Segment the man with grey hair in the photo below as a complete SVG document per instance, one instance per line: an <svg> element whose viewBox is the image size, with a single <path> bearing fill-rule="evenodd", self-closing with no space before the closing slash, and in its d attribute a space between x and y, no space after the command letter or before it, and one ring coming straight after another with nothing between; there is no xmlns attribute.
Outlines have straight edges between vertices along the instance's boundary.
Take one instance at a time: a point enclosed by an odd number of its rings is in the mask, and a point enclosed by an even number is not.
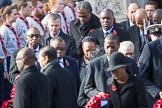
<svg viewBox="0 0 162 108"><path fill-rule="evenodd" d="M122 53L126 56L132 58L133 58L134 54L134 44L130 41L124 41L120 43L120 46L118 51Z"/></svg>
<svg viewBox="0 0 162 108"><path fill-rule="evenodd" d="M72 21L70 24L70 35L75 38L76 43L79 43L80 38L81 38L88 35L89 32L91 32L96 29L100 27L100 25L99 18L95 15L92 13L92 8L89 2L85 1L81 1L77 3L76 8L76 13L78 17L77 19Z"/></svg>
<svg viewBox="0 0 162 108"><path fill-rule="evenodd" d="M49 34L47 34L44 40L45 45L49 45L50 41L53 37L58 37L56 36L63 38L64 42L65 40L66 46L66 55L74 57L76 53L76 43L73 37L72 37L68 35L63 32L62 33L61 26L61 19L60 15L56 13L52 13L51 15L50 13L47 23L48 24L47 27L48 25Z"/></svg>

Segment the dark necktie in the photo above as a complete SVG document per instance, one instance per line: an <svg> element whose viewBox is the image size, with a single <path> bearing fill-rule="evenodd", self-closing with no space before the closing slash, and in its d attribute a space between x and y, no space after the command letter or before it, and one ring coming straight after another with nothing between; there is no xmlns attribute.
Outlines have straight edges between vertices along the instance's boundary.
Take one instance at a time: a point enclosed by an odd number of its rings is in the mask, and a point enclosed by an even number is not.
<svg viewBox="0 0 162 108"><path fill-rule="evenodd" d="M20 44L20 39L18 34L17 34L12 26L6 23L5 22L5 26L6 26L13 32L15 37L17 41L17 47L20 48L21 47Z"/></svg>

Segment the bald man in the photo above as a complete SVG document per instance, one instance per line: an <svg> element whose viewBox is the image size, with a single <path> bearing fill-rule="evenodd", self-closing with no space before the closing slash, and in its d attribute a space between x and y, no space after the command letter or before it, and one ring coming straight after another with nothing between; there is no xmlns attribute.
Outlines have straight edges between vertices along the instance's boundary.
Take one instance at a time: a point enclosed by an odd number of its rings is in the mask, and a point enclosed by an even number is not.
<svg viewBox="0 0 162 108"><path fill-rule="evenodd" d="M37 65L38 66L39 66L38 61L37 63L39 50L42 48L42 45L40 45L41 39L42 38L38 29L34 27L32 27L28 29L26 33L25 40L27 43L26 47L30 48L31 49L35 52L35 61ZM15 60L16 58L17 52L21 49L19 49L14 52L13 53L11 56L11 61L9 75L9 79L11 83L15 83L16 80L14 79L17 79L19 75L20 72L18 71Z"/></svg>
<svg viewBox="0 0 162 108"><path fill-rule="evenodd" d="M146 27L148 23L147 16L147 14L145 10L143 9L137 9L135 15L135 24L137 24L133 26L128 29L128 30L130 41L132 41L135 47L135 58L137 61L143 48L146 43L150 41L150 39L149 39L147 34L146 33L144 29L145 29L145 25Z"/></svg>
<svg viewBox="0 0 162 108"><path fill-rule="evenodd" d="M153 17L153 23L156 24L162 24L162 9L156 9L153 14L152 19Z"/></svg>
<svg viewBox="0 0 162 108"><path fill-rule="evenodd" d="M24 48L23 48L17 53L16 60L16 64L20 73L20 78L17 80L15 93L14 102L14 108L49 108L50 103L49 98L49 83L48 79L45 75L41 74L37 67L36 68L35 61L35 55L33 50L27 47Z"/></svg>
<svg viewBox="0 0 162 108"><path fill-rule="evenodd" d="M136 10L140 8L138 4L134 2L133 2L128 5L127 14L127 18L129 18L125 21L120 23L122 25L123 25L125 30L126 30L135 24L135 14Z"/></svg>
<svg viewBox="0 0 162 108"><path fill-rule="evenodd" d="M50 83L51 83L50 88L51 94L50 92L51 100L51 108L76 108L76 101L74 93L75 93L73 87L73 78L72 73L61 67L60 68L59 62L57 58L57 54L56 50L53 47L47 46L41 49L39 53L39 60L41 68L41 72L46 75L49 79Z"/></svg>

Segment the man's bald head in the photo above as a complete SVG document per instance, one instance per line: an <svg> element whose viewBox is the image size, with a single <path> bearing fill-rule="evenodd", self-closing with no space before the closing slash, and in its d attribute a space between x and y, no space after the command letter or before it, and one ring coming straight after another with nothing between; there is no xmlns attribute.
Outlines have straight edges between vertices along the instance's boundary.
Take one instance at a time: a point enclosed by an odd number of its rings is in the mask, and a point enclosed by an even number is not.
<svg viewBox="0 0 162 108"><path fill-rule="evenodd" d="M18 53L17 52L17 57L21 57L21 58L25 57L26 58L31 58L29 57L34 58L35 56L34 51L31 49L27 47L23 47L25 48L20 49ZM33 61L34 61L34 60L33 59Z"/></svg>
<svg viewBox="0 0 162 108"><path fill-rule="evenodd" d="M35 27L32 27L28 29L26 33L26 37L27 36L31 34L32 31L32 33L35 32L40 35L40 31Z"/></svg>
<svg viewBox="0 0 162 108"><path fill-rule="evenodd" d="M23 47L25 48L20 49L18 53L17 54L16 59L16 63L19 71L21 71L27 67L31 66L35 64L35 55L33 50L27 47Z"/></svg>
<svg viewBox="0 0 162 108"><path fill-rule="evenodd" d="M161 24L162 16L162 9L156 9L153 14L153 23L156 24Z"/></svg>
<svg viewBox="0 0 162 108"><path fill-rule="evenodd" d="M143 9L137 9L135 15L135 22L137 26L138 26L140 30L143 30L144 28L143 24L143 20L145 20L147 26L148 21L147 16L147 15L146 11Z"/></svg>
<svg viewBox="0 0 162 108"><path fill-rule="evenodd" d="M41 41L41 37L40 32L37 28L33 27L32 27L28 29L26 33L25 39L29 48L33 49L33 50L37 48Z"/></svg>
<svg viewBox="0 0 162 108"><path fill-rule="evenodd" d="M139 18L146 19L147 19L147 14L145 10L143 9L137 9L135 15L135 19Z"/></svg>

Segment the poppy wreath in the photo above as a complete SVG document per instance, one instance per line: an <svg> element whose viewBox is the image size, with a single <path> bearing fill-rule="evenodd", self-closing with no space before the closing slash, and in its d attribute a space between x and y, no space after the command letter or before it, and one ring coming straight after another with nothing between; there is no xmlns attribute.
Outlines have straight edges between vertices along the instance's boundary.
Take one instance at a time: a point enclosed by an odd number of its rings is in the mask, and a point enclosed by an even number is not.
<svg viewBox="0 0 162 108"><path fill-rule="evenodd" d="M1 106L1 108L8 108L9 104L12 106L13 106L14 94L16 86L14 84L13 86L10 93L10 98L12 99L8 100L4 100ZM10 108L11 108L11 107L10 106Z"/></svg>
<svg viewBox="0 0 162 108"><path fill-rule="evenodd" d="M92 97L87 103L85 107L86 108L100 108L100 103L101 99L106 99L110 96L106 93L102 94L103 95L99 94L98 94Z"/></svg>
<svg viewBox="0 0 162 108"><path fill-rule="evenodd" d="M162 108L162 98L158 100L154 103L153 108Z"/></svg>

